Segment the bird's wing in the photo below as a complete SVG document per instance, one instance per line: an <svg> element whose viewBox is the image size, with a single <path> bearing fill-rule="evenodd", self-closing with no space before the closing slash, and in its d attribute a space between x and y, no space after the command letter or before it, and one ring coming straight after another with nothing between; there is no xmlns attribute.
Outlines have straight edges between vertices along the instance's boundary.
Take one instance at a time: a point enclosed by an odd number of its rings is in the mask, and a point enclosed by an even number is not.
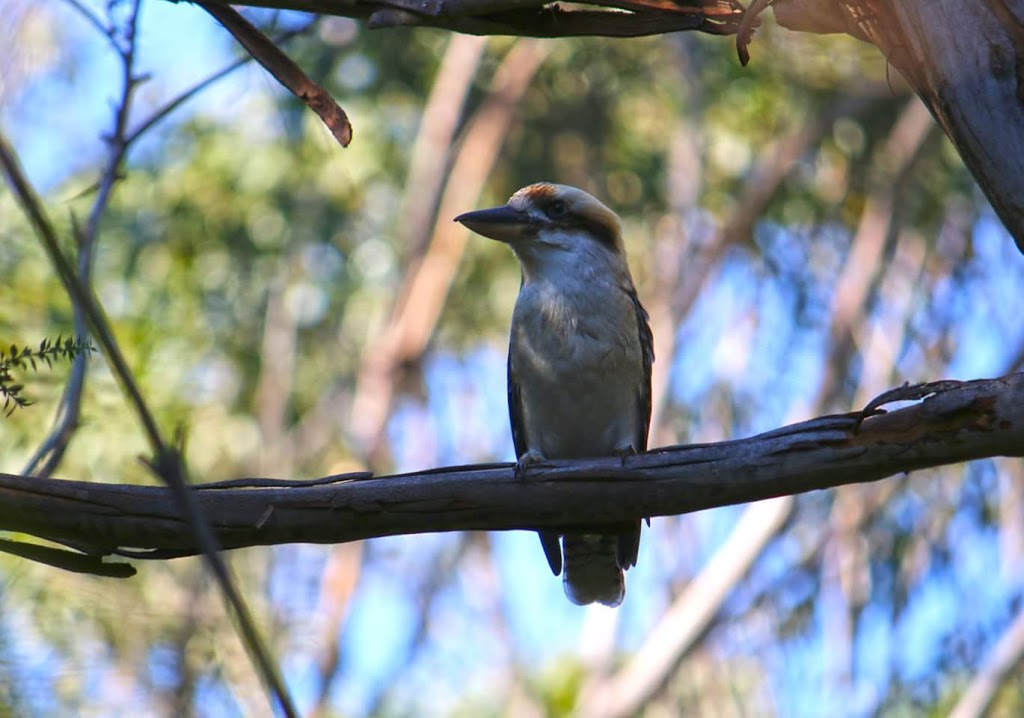
<svg viewBox="0 0 1024 718"><path fill-rule="evenodd" d="M509 414L511 430L517 461L528 451L528 442L523 415L522 402L520 391L512 366L512 353L510 349L507 367L507 385ZM542 532L538 533L549 566L556 577L562 572L562 554L558 532Z"/></svg>
<svg viewBox="0 0 1024 718"><path fill-rule="evenodd" d="M635 289L629 284L624 289L631 300L634 308L641 352L641 358L643 369L643 378L637 394L637 406L634 450L639 452L647 450L652 404L651 376L654 359L653 334L649 325L649 315L640 302ZM642 522L638 519L627 528L618 532L618 539L616 547L616 561L619 567L624 570L636 565L639 547Z"/></svg>
<svg viewBox="0 0 1024 718"><path fill-rule="evenodd" d="M508 407L512 437L517 461L528 451L527 441L520 390L512 368L512 352L510 349L507 364L507 379Z"/></svg>
<svg viewBox="0 0 1024 718"><path fill-rule="evenodd" d="M649 324L649 315L640 302L634 288L630 286L626 291L634 306L641 350L644 378L637 397L638 404L636 434L636 443L634 447L637 452L646 451L647 447L652 407L652 391L651 386L652 366L654 362L653 334Z"/></svg>

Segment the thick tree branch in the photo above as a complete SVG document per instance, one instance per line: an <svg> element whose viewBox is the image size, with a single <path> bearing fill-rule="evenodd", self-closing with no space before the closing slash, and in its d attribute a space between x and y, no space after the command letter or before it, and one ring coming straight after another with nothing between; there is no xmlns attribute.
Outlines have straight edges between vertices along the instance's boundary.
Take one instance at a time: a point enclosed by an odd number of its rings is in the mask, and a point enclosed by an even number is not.
<svg viewBox="0 0 1024 718"><path fill-rule="evenodd" d="M468 34L543 37L559 37L595 35L629 37L689 30L697 30L714 34L733 34L743 14L743 6L735 0L591 0L571 10L545 0L244 0L230 4L296 10L318 14L343 16L365 21L372 29L407 25L440 28ZM210 0L206 5L228 5L227 0Z"/></svg>
<svg viewBox="0 0 1024 718"><path fill-rule="evenodd" d="M1024 373L996 379L939 383L889 392L886 401L918 398L929 389L935 391L910 407L864 418L859 413L822 417L745 439L705 445L666 447L633 457L538 464L525 479L516 479L510 464L455 467L372 479L362 475L345 475L304 482L252 479L197 486L195 496L223 548L298 542L331 543L389 535L457 530L495 530L580 527L642 516L665 516L852 483L872 481L912 470L994 456L1024 456ZM138 558L163 558L201 553L187 518L166 488L45 480L0 474L0 528L63 542L95 554L113 553Z"/></svg>

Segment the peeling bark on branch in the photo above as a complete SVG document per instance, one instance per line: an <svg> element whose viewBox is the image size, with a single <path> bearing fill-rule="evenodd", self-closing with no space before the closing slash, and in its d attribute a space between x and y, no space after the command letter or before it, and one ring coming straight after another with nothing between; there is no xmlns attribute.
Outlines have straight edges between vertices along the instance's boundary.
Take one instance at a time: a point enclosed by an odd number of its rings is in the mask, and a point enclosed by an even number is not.
<svg viewBox="0 0 1024 718"><path fill-rule="evenodd" d="M592 0L572 4L590 8L567 9L547 0L245 0L229 4L297 10L310 13L348 17L364 21L372 28L403 26L431 27L475 35L509 35L547 38L577 36L593 36L632 37L690 30L727 35L735 32L745 8L736 0ZM208 4L228 5L227 0L209 0Z"/></svg>
<svg viewBox="0 0 1024 718"><path fill-rule="evenodd" d="M510 464L456 467L378 478L357 474L300 482L261 479L230 481L196 487L196 496L223 549L298 542L333 543L389 535L457 530L494 530L585 527L588 523L608 523L643 516L665 516L852 483L872 481L912 470L994 456L1024 456L1024 372L997 379L938 383L886 392L885 402L926 397L914 406L865 418L862 413L822 417L745 439L712 444L660 448L634 457L537 464L524 480L516 479ZM93 554L116 554L138 558L165 558L199 553L192 530L167 488L96 484L0 474L0 530L16 531L62 542Z"/></svg>

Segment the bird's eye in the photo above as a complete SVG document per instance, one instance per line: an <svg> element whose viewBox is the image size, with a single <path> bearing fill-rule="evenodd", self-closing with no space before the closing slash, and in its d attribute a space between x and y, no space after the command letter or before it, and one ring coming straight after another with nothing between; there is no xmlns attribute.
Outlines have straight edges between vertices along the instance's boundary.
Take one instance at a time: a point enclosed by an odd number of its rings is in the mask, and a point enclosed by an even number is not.
<svg viewBox="0 0 1024 718"><path fill-rule="evenodd" d="M546 213L550 218L559 218L565 215L567 210L566 204L563 200L555 200L548 205Z"/></svg>

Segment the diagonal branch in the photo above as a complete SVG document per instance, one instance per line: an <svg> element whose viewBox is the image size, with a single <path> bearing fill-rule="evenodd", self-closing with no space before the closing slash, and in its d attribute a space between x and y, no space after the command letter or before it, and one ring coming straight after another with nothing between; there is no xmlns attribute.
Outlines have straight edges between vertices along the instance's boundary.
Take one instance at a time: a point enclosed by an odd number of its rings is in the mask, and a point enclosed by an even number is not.
<svg viewBox="0 0 1024 718"><path fill-rule="evenodd" d="M346 113L326 90L314 81L271 40L229 5L223 4L197 2L200 6L221 23L257 62L273 75L275 79L316 113L342 147L347 147L352 139L353 130Z"/></svg>
<svg viewBox="0 0 1024 718"><path fill-rule="evenodd" d="M332 543L389 535L457 530L570 529L646 516L666 516L841 485L873 481L913 470L995 456L1024 456L1024 373L1001 378L937 384L935 393L907 408L862 419L861 413L821 417L746 439L709 444L660 448L634 457L544 463L531 470L526 480L517 479L509 463L447 468L373 479L345 476L302 482L263 479L198 486L193 493L223 549L297 542ZM0 529L91 547L91 554L113 553L136 558L166 558L200 553L188 518L166 488L38 480L0 473Z"/></svg>
<svg viewBox="0 0 1024 718"><path fill-rule="evenodd" d="M0 167L30 223L38 236L68 295L84 317L128 400L135 411L154 456L147 462L152 470L166 485L164 500L175 507L175 514L188 518L181 525L193 538L194 554L203 554L237 620L240 633L270 691L286 716L298 715L277 666L264 645L242 595L235 585L217 544L215 531L205 517L196 493L189 489L186 469L179 450L164 438L123 354L104 311L92 288L81 281L60 246L57 234L39 199L20 166L16 153L4 135L0 132Z"/></svg>
<svg viewBox="0 0 1024 718"><path fill-rule="evenodd" d="M124 137L124 146L129 147L148 132L151 128L163 120L180 107L223 78L256 58L251 55L245 55L215 71L186 89L159 108ZM304 25L276 35L272 41L275 45L283 44L295 37L305 34L317 24L318 19L314 19Z"/></svg>
<svg viewBox="0 0 1024 718"><path fill-rule="evenodd" d="M120 59L121 91L115 106L112 129L105 139L109 151L96 186L96 195L84 229L74 222L77 245L77 259L76 268L79 280L84 287L91 288L93 267L100 226L122 172L128 145L126 132L135 92L144 78L135 72L136 59L139 0L135 0L127 17L119 28L112 23L107 27L87 8L74 0L70 0L72 6L84 15L109 41ZM85 387L88 355L84 354L77 357L63 395L57 417L49 434L30 459L24 471L47 478L58 467L78 426L83 392ZM76 337L85 337L89 330L85 307L73 301L74 329Z"/></svg>

